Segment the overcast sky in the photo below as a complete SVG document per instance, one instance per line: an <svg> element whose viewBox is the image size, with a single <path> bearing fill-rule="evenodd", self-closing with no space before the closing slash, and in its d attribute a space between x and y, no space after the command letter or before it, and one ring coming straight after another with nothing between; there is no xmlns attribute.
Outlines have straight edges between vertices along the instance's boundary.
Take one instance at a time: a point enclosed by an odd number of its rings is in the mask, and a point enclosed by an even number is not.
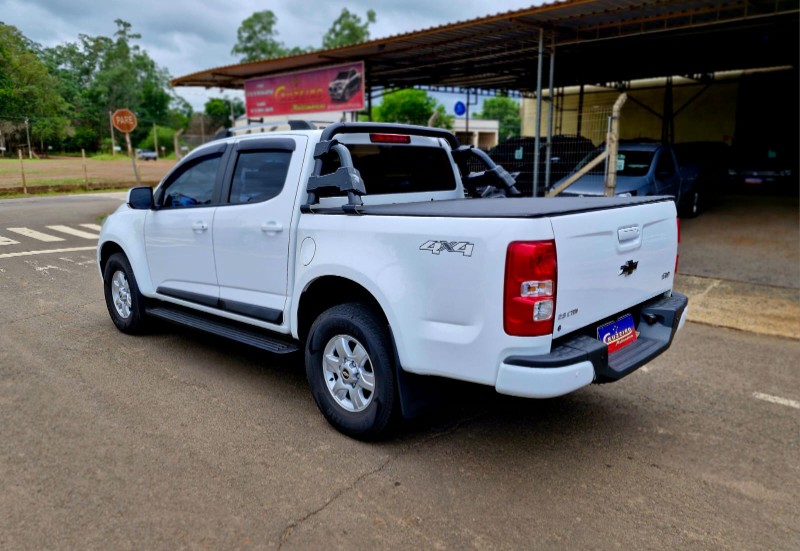
<svg viewBox="0 0 800 551"><path fill-rule="evenodd" d="M353 0L348 2L313 0L275 0L271 1L237 0L220 1L202 0L104 0L0 0L0 21L15 26L28 38L45 46L76 41L79 34L112 36L116 29L114 20L119 18L132 23L133 32L143 35L139 43L160 66L166 68L174 78L213 67L233 64L240 61L230 53L236 39L236 32L241 22L255 11L270 9L277 15L278 39L288 46L320 47L323 35L344 7L364 18L369 7L377 13L377 22L370 27L371 38L379 38L539 4L542 0L498 0L490 1L468 0L403 0L381 1ZM232 95L232 92L180 87L175 90L196 108L200 111L208 96Z"/></svg>

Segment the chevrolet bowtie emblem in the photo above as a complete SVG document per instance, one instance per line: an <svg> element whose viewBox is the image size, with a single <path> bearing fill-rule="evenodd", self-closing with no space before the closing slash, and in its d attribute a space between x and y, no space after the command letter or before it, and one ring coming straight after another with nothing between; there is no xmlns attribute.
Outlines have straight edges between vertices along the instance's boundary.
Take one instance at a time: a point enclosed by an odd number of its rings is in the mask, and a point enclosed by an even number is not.
<svg viewBox="0 0 800 551"><path fill-rule="evenodd" d="M623 275L628 276L632 274L636 270L638 266L638 261L628 260L624 265L620 266L620 270L618 275Z"/></svg>

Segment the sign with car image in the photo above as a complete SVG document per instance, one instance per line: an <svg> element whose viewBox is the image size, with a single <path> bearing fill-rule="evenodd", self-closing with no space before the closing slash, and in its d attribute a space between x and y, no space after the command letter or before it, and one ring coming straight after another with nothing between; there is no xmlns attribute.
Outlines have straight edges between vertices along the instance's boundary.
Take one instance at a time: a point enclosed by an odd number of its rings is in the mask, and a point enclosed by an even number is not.
<svg viewBox="0 0 800 551"><path fill-rule="evenodd" d="M277 115L294 115L308 113L331 111L359 111L364 109L364 62L357 62L311 70L254 79L245 82L246 117L255 118Z"/></svg>

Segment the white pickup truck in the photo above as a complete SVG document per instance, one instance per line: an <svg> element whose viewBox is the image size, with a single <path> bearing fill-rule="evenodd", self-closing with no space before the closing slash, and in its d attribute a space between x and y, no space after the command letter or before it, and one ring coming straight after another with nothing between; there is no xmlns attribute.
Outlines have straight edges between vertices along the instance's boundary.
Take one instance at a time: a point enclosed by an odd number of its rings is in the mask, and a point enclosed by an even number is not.
<svg viewBox="0 0 800 551"><path fill-rule="evenodd" d="M521 198L508 174L479 151L460 145L453 135L440 129L371 123L341 123L320 131L290 131L230 138L202 146L183 159L156 188L133 188L124 204L103 224L97 252L109 315L121 332L140 333L152 319L166 320L277 353L304 350L308 383L320 411L337 430L362 440L379 435L396 416L414 416L425 403L427 383L440 376L492 386L500 393L537 399L564 395L587 385L621 379L668 348L685 319L687 297L672 291L680 233L671 197L593 198ZM466 172L468 156L477 155L486 165L485 172Z"/></svg>

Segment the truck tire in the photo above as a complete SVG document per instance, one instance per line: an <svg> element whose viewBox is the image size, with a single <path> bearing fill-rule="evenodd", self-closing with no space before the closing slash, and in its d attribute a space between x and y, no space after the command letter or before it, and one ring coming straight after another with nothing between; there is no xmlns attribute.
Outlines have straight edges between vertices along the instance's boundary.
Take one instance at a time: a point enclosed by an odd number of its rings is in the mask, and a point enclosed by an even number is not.
<svg viewBox="0 0 800 551"><path fill-rule="evenodd" d="M103 274L105 302L110 315L113 322L120 331L131 334L138 334L143 332L146 323L145 308L145 300L139 290L133 271L127 258L123 253L114 253L107 262Z"/></svg>
<svg viewBox="0 0 800 551"><path fill-rule="evenodd" d="M339 431L351 437L364 440L373 439L386 429L393 415L396 402L394 360L388 327L368 306L358 303L349 303L332 307L321 314L312 325L306 342L305 359L307 377L313 397L319 409L328 422Z"/></svg>

